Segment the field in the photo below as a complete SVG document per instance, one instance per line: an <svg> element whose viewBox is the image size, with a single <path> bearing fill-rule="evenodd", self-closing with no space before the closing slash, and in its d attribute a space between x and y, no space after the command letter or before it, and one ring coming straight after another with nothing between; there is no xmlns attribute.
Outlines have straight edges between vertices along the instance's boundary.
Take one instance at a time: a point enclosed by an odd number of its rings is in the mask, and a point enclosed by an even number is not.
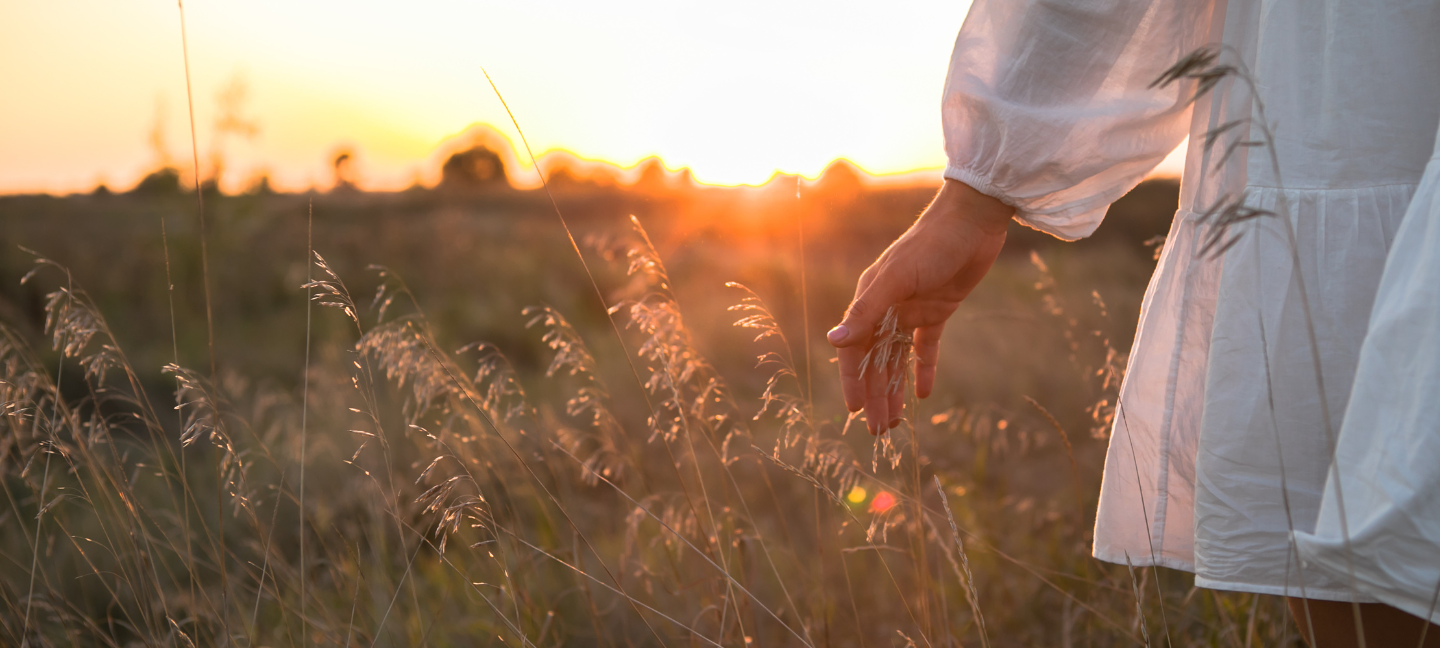
<svg viewBox="0 0 1440 648"><path fill-rule="evenodd" d="M840 319L860 271L923 209L935 186L876 182L840 163L815 182L780 176L762 187L710 188L660 169L628 184L558 172L552 195L499 182L449 182L391 194L342 187L324 194L204 193L204 236L195 194L161 173L130 193L0 197L0 393L0 645L171 646L431 645L1252 646L1298 643L1278 599L1193 589L1188 574L1099 563L1088 554L1109 421L1158 238L1167 230L1178 190L1171 180L1148 181L1116 204L1095 237L1066 244L1013 224L1003 257L947 328L936 394L907 405L905 424L877 441L844 412L824 331Z"/></svg>

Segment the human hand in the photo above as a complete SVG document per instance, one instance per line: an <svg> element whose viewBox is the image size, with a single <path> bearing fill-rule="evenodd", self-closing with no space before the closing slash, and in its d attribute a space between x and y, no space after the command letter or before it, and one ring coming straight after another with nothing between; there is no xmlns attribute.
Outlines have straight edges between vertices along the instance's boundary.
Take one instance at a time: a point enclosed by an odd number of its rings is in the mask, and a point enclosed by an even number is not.
<svg viewBox="0 0 1440 648"><path fill-rule="evenodd" d="M868 429L875 435L898 425L903 407L903 375L895 377L899 388L891 389L893 371L905 372L904 364L894 367L873 363L862 372L862 362L874 343L876 327L891 307L896 307L901 331L912 331L917 364L916 393L921 399L929 396L933 387L939 351L939 343L945 322L990 268L1003 245L1013 208L958 181L946 179L939 193L911 227L882 253L859 278L855 296L842 321L826 337L838 350L842 390L848 411L865 410Z"/></svg>

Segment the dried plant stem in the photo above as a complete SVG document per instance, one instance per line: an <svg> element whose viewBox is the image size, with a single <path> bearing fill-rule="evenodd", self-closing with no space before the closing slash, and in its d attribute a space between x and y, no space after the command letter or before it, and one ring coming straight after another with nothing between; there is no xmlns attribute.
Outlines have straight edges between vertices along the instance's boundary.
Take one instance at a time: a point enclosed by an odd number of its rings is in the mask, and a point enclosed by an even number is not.
<svg viewBox="0 0 1440 648"><path fill-rule="evenodd" d="M1083 490L1078 465L1076 461L1073 447L1066 431L1056 418L1034 398L1027 395L1023 396L1051 425L1059 434L1066 449L1072 471L1076 496L1077 500L1080 504L1082 513L1086 507L1083 495Z"/></svg>
<svg viewBox="0 0 1440 648"><path fill-rule="evenodd" d="M267 574L273 579L273 573L269 573L269 564L272 553L274 532L278 527L277 521L284 494L284 476L282 472L279 485L278 483L276 497L269 528L265 535L265 542L263 550L264 558L262 562L260 573L257 578L255 602L253 606L250 626L258 632L258 614L262 597L264 591ZM277 601L281 594L277 583L274 589ZM303 625L305 619L302 609L300 616ZM304 641L302 632L302 642Z"/></svg>
<svg viewBox="0 0 1440 648"><path fill-rule="evenodd" d="M355 550L355 561L356 565L355 588L354 593L352 596L352 605L347 626L347 633L345 642L343 645L348 647L352 645L351 640L353 636L355 614L358 607L360 585L363 579L363 570L361 558L361 549L360 542L357 540Z"/></svg>
<svg viewBox="0 0 1440 648"><path fill-rule="evenodd" d="M609 305L580 249L576 240L563 215L533 152L515 116L487 71L482 67L482 72L509 116L519 135L538 177L572 248L584 271L596 297L600 303L617 341L620 345L635 381L647 405L647 409L653 413L655 409L629 351Z"/></svg>
<svg viewBox="0 0 1440 648"><path fill-rule="evenodd" d="M632 358L618 325L614 319L614 315L581 251L571 229L563 215L543 173L523 131L514 115L497 86L486 70L482 66L482 72L501 103L521 139L522 143L549 200L572 248L584 271L596 297L606 314L606 318L625 357L633 378L647 404L647 410L656 415L657 411L650 399L648 391ZM703 476L699 476L699 468L697 464L696 469L702 491L704 490ZM711 525L715 528L715 519L712 512L710 518ZM713 533L706 536L714 538L714 542L718 544L719 540ZM686 499L690 502L690 496L687 489L685 493ZM690 507L694 513L695 509L692 501ZM685 481L681 478L680 482L683 488ZM667 440L666 447L669 452L669 445ZM708 508L709 501L707 496L706 503ZM676 464L677 475L678 477L678 464ZM720 556L723 563L725 557ZM672 453L672 463L674 458Z"/></svg>
<svg viewBox="0 0 1440 648"><path fill-rule="evenodd" d="M864 378L870 370L877 372L877 376L882 378L888 375L887 393L893 394L904 385L908 361L913 344L913 337L900 329L898 311L893 305L886 312L880 323L876 325L873 344L862 359L859 370L860 377ZM887 422L882 421L877 424L883 427Z"/></svg>
<svg viewBox="0 0 1440 648"><path fill-rule="evenodd" d="M720 563L721 568L729 578L730 572L727 545L721 542L720 523L715 515L693 441L694 432L691 428L688 415L682 411L679 415L683 430L683 435L689 448L691 461L700 490L700 495L705 507L710 529L700 529L707 539L707 545L713 545L713 550ZM676 382L677 369L671 364L669 355L666 354L663 370L674 401L678 404L682 398L679 386ZM740 613L736 599L728 593L732 579L727 580L727 598L735 607L738 622ZM721 639L723 639L726 613L722 613L721 628ZM653 252L653 247L646 235L645 242ZM668 452L669 442L665 440L665 444ZM688 490L685 494L688 502L689 498ZM690 504L693 514L695 505ZM644 230L640 229L641 234L645 237ZM673 463L674 457L672 453L671 458ZM684 485L683 477L680 483ZM678 478L678 464L676 464Z"/></svg>
<svg viewBox="0 0 1440 648"><path fill-rule="evenodd" d="M861 648L866 648L863 629L863 624L855 598L855 594L848 567L848 562L843 552L840 557L842 568L846 582L849 601L851 605L852 613L854 615L856 627L856 635L859 639Z"/></svg>
<svg viewBox="0 0 1440 648"><path fill-rule="evenodd" d="M588 580L626 599L632 603L661 617L675 625L690 632L694 637L710 645L723 648L722 644L718 643L692 627L681 622L655 608L635 599L624 592L613 587L596 578L592 575L535 545L525 540L507 528L501 527L501 530L523 545L582 576Z"/></svg>
<svg viewBox="0 0 1440 648"><path fill-rule="evenodd" d="M1257 321L1259 328L1266 378L1266 392L1270 416L1274 435L1281 486L1282 503L1286 516L1290 550L1296 558L1296 571L1301 599L1307 599L1303 563L1299 560L1298 547L1295 538L1295 529L1288 490L1287 474L1284 462L1274 401L1273 377L1270 371L1270 360L1264 318L1257 313ZM1307 631L1306 637L1316 637L1308 602L1302 605L1304 612L1304 621ZM1287 557L1287 574L1289 566Z"/></svg>
<svg viewBox="0 0 1440 648"><path fill-rule="evenodd" d="M431 354L437 361L452 382L459 387L461 392L493 433L498 438L517 461L558 508L568 523L575 531L600 563L602 568L623 594L624 588L622 583L611 571L596 548L592 544L556 497L514 447L501 433L484 408L478 403L464 383L460 381L428 338L422 338ZM636 613L657 640L663 644L658 634L639 611L635 609ZM551 444L572 458L576 458L557 444ZM636 602L628 594L624 595L634 608ZM600 480L605 478L592 471Z"/></svg>
<svg viewBox="0 0 1440 648"><path fill-rule="evenodd" d="M1318 402L1330 456L1330 482L1334 485L1338 518L1341 529L1351 597L1351 608L1356 630L1358 648L1367 648L1354 565L1351 541L1338 462L1333 460L1338 447L1338 435L1333 422L1329 406L1313 313L1305 280L1295 228L1290 217L1288 202L1282 192L1277 198L1280 219L1283 224L1291 259L1292 273L1295 279L1307 335L1314 374L1316 379ZM1263 101L1256 84L1246 71L1239 76L1250 88L1259 119L1258 125L1270 150L1269 160L1276 186L1285 187L1274 146L1274 135L1270 128Z"/></svg>
<svg viewBox="0 0 1440 648"><path fill-rule="evenodd" d="M1265 103L1256 80L1244 62L1244 57L1230 45L1202 47L1186 55L1153 83L1152 87L1166 85L1182 78L1198 80L1199 84L1195 99L1212 90L1224 77L1233 76L1247 87L1254 107L1254 118L1238 120L1221 126L1207 134L1207 146L1212 145L1225 132L1244 123L1260 130L1261 140L1241 140L1230 145L1221 160L1222 164L1233 152L1242 148L1263 147L1268 151L1269 164L1276 187L1284 187L1273 130L1268 119ZM1359 647L1366 648L1366 643L1353 558L1353 552L1338 462L1333 460L1338 444L1337 434L1330 411L1314 318L1303 269L1295 226L1291 219L1288 201L1282 191L1277 197L1276 203L1291 262L1291 273L1299 295L1312 366L1316 382L1318 404L1330 457L1328 483L1333 484L1351 597L1351 607ZM1216 64L1221 54L1227 52L1234 54L1237 61L1234 65ZM1220 254L1236 242L1238 237L1220 249ZM1210 211L1217 212L1221 205L1217 205Z"/></svg>
<svg viewBox="0 0 1440 648"><path fill-rule="evenodd" d="M804 480L809 483L817 490L824 493L827 497L844 511L849 519L856 524L857 528L861 528L865 526L846 505L842 497L826 486L815 477L801 469L784 462L776 455L767 453L757 446L752 445L752 449L759 455L783 470ZM915 624L917 628L921 628L920 621L916 616L906 596L906 590L902 588L890 567L883 558L877 556L877 560L885 571L899 598L911 622ZM909 498L898 489L892 489L903 499Z"/></svg>
<svg viewBox="0 0 1440 648"><path fill-rule="evenodd" d="M564 448L552 442L553 446L568 456L598 480L608 485L638 510L659 524L723 575L726 579L747 596L793 636L811 648L815 648L806 638L785 623L783 619L719 565L709 558L704 551L694 545L678 531L606 477L597 473L577 457Z"/></svg>
<svg viewBox="0 0 1440 648"><path fill-rule="evenodd" d="M428 547L436 553L440 560L453 570L487 605L498 616L508 629L515 633L524 646L534 646L518 625L507 617L501 610L478 586L465 571L461 569L441 550L427 536L423 531L415 528L407 522L401 519L392 506L387 505L385 509L387 514L392 517L398 527L417 537L417 556L419 548ZM377 629L377 636L372 642L372 647L379 642ZM501 527L507 534L512 532Z"/></svg>
<svg viewBox="0 0 1440 648"><path fill-rule="evenodd" d="M917 558L914 565L920 593L921 614L929 633L922 631L921 638L927 645L931 645L927 634L940 635L939 626L933 617L931 592L936 588L931 587L927 544L924 529L924 509L922 503L922 489L920 473L920 448L917 428L914 423L915 413L918 407L918 399L911 390L910 407L911 419L904 423L910 434L912 455L910 465L911 488L915 496L912 503L915 517L913 522L914 530L910 535L913 549ZM906 377L913 366L913 355L907 350L905 358L898 370ZM909 383L913 385L913 375Z"/></svg>
<svg viewBox="0 0 1440 648"><path fill-rule="evenodd" d="M1141 638L1136 636L1122 624L1106 615L1091 605L1079 599L1044 576L1033 566L1007 553L973 533L964 530L964 534L974 543L978 543L984 549L1024 570L1058 593L1064 596L1138 643ZM872 473L859 469L857 472L884 488L897 494L900 499L908 501L911 496ZM926 513L938 515L938 513L929 509L924 509ZM1046 570L1053 574L1065 575L1057 572Z"/></svg>
<svg viewBox="0 0 1440 648"><path fill-rule="evenodd" d="M798 262L800 277L801 306L802 318L802 342L804 346L806 385L807 419L814 422L813 402L814 402L810 318L808 295L806 252L806 242L804 222L805 209L797 209ZM798 201L800 194L800 177L796 175L796 196Z"/></svg>
<svg viewBox="0 0 1440 648"><path fill-rule="evenodd" d="M806 256L805 219L805 210L799 206L801 181L798 173L795 178L797 207L796 212L797 240L802 326L801 340L804 348L806 416L807 421L813 426L814 416L813 405L814 401L811 338ZM824 566L825 560L822 543L817 554L819 569L821 607L826 613L827 644L828 640L829 617L828 613L829 607ZM813 501L816 523L816 538L821 537L822 511L816 494ZM793 355L786 340L787 351ZM848 571L846 575L848 585Z"/></svg>
<svg viewBox="0 0 1440 648"><path fill-rule="evenodd" d="M189 485L187 455L182 448L179 452L180 477L182 486L185 552L191 600L195 600L195 591L197 584L190 520L192 501L192 495ZM178 351L178 328L176 324L174 301L174 284L168 247L168 235L163 213L160 219L166 283L167 301L172 343L172 361L177 367L180 363ZM177 430L184 430L184 413L176 409Z"/></svg>
<svg viewBox="0 0 1440 648"><path fill-rule="evenodd" d="M210 364L210 373L212 380L216 373L216 359L214 347L214 337L213 316L208 271L208 240L203 195L203 185L198 159L198 141L196 130L191 77L188 55L188 41L183 4L183 0L177 0L182 40L182 56L184 64L186 83L187 104L192 145L192 163L196 194L201 250L202 280L205 303L207 324L207 336Z"/></svg>
<svg viewBox="0 0 1440 648"><path fill-rule="evenodd" d="M1433 617L1437 608L1437 603L1440 603L1440 581L1438 581L1432 597L1429 608L1425 617L1424 622L1416 648L1424 648L1429 629L1433 624L1431 620Z"/></svg>
<svg viewBox="0 0 1440 648"><path fill-rule="evenodd" d="M302 426L300 442L300 460L299 491L297 500L298 514L299 612L301 622L301 643L302 647L308 643L308 621L305 615L307 579L305 557L305 494L306 456L308 445L308 402L312 331L312 301L313 264L309 261L313 255L313 200L307 209L307 244L306 265L307 269L306 296L306 325L304 366L302 374Z"/></svg>
<svg viewBox="0 0 1440 648"><path fill-rule="evenodd" d="M50 426L48 431L52 448L46 450L39 497L37 504L35 539L32 545L32 558L29 577L29 586L26 598L26 608L21 637L22 642L28 642L28 631L34 594L35 575L38 570L38 558L40 550L40 540L44 514L46 507L46 491L49 481L50 460L54 450L55 438L55 429L58 424L60 404L60 386L63 380L64 356L63 350L57 362L57 376L53 396L53 407Z"/></svg>
<svg viewBox="0 0 1440 648"><path fill-rule="evenodd" d="M1136 488L1139 496L1142 512L1142 518L1145 524L1147 541L1152 564L1158 564L1158 559L1154 549L1153 532L1149 519L1148 508L1145 501L1138 463L1138 457L1133 443L1129 443L1136 477ZM1168 646L1173 646L1173 642L1170 637L1163 590L1161 589L1157 571L1152 570L1157 587L1157 597L1159 601L1163 626ZM1116 410L1123 423L1125 415L1122 407L1118 402ZM1148 633L1146 637L1147 647L1149 644ZM1128 422L1126 426L1127 436L1129 431ZM1127 552L1126 556L1128 564L1130 559Z"/></svg>
<svg viewBox="0 0 1440 648"><path fill-rule="evenodd" d="M1140 627L1146 648L1151 648L1151 642L1142 606L1142 594L1139 582L1135 575L1135 570L1127 551L1126 556L1126 562L1129 573L1132 586L1134 593L1137 618L1137 623Z"/></svg>
<svg viewBox="0 0 1440 648"><path fill-rule="evenodd" d="M211 380L216 378L216 358L214 346L213 312L208 269L208 238L203 197L203 185L198 159L198 147L193 102L193 88L188 57L188 38L183 4L183 0L177 0L182 42L182 56L185 71L187 104L192 145L192 163L196 195L201 249L202 283L205 305ZM216 494L218 539L221 547L216 560L220 572L222 601L221 621L224 631L228 637L228 610L229 587L224 548L225 544L225 519L222 480L217 480ZM217 410L214 414L217 424L220 417ZM224 470L217 466L217 475Z"/></svg>
<svg viewBox="0 0 1440 648"><path fill-rule="evenodd" d="M932 476L936 490L940 497L956 546L963 575L962 579L962 585L967 601L976 620L980 632L982 648L989 648L988 635L983 617L978 601L978 595L958 526L948 503L948 499L938 476Z"/></svg>

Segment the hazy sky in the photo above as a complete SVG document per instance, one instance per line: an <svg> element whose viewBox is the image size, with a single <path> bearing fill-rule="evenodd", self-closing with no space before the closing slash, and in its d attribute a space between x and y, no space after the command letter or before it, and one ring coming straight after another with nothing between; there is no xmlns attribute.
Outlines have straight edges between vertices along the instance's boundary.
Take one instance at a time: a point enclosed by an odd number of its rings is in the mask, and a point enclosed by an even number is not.
<svg viewBox="0 0 1440 648"><path fill-rule="evenodd" d="M220 140L231 189L267 173L281 189L329 185L332 155L342 146L354 149L362 184L374 188L404 187L436 168L435 148L473 123L491 123L519 142L480 70L489 70L538 152L556 147L627 166L657 153L672 167L689 166L700 181L725 184L762 182L777 170L814 176L834 157L847 157L871 172L890 173L943 166L938 103L951 47L969 2L922 0L906 3L729 0L703 3L670 1L550 2L419 0L380 3L351 0L191 0L185 5L202 167L215 155L223 92L230 88L232 116L256 128L252 136L237 127ZM0 192L85 190L100 181L125 189L165 157L189 169L190 146L178 10L174 0L7 0L0 4Z"/></svg>

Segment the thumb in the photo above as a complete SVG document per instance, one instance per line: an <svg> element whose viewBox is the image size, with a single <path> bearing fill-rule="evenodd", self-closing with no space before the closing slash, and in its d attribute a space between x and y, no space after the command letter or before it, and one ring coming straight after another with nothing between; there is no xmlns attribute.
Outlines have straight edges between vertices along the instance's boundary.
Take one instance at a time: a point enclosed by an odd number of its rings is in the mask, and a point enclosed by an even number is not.
<svg viewBox="0 0 1440 648"><path fill-rule="evenodd" d="M875 328L890 308L906 297L894 283L886 273L881 271L872 282L861 291L850 305L842 322L827 333L827 339L833 346L842 348L864 343L870 340Z"/></svg>

